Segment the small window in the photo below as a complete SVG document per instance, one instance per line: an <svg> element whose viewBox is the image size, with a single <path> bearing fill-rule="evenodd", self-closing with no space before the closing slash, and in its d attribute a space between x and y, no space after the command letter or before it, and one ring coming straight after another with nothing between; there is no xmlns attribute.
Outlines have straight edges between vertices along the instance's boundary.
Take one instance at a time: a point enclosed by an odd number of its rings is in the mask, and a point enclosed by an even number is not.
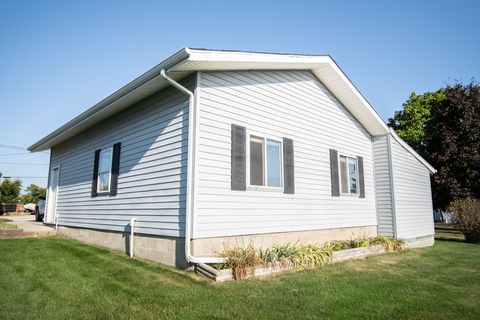
<svg viewBox="0 0 480 320"><path fill-rule="evenodd" d="M358 162L356 158L340 155L340 170L341 194L358 194Z"/></svg>
<svg viewBox="0 0 480 320"><path fill-rule="evenodd" d="M102 192L109 192L110 190L111 171L112 165L112 148L108 148L110 149L105 149L100 151L99 159L98 172L98 183L97 192L101 193Z"/></svg>
<svg viewBox="0 0 480 320"><path fill-rule="evenodd" d="M250 138L250 145L249 149L250 157L249 161L250 175L250 185L255 186L261 186L274 187L278 188L282 187L282 145L280 141L251 135Z"/></svg>

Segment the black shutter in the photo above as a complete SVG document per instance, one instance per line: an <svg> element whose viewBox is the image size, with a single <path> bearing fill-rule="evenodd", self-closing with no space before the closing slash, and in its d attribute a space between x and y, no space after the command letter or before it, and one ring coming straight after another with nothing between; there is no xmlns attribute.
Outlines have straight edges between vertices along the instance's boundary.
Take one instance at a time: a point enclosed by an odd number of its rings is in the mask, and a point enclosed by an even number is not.
<svg viewBox="0 0 480 320"><path fill-rule="evenodd" d="M99 149L95 151L94 160L94 165L92 181L91 195L92 197L96 197L97 195L97 191L98 175L99 163L100 149Z"/></svg>
<svg viewBox="0 0 480 320"><path fill-rule="evenodd" d="M338 154L336 150L332 149L330 149L330 160L331 180L331 188L332 196L338 196L340 195L339 184L339 179L338 158Z"/></svg>
<svg viewBox="0 0 480 320"><path fill-rule="evenodd" d="M283 158L284 164L283 162L284 176L284 193L289 194L295 194L294 173L294 151L293 140L287 138L283 138Z"/></svg>
<svg viewBox="0 0 480 320"><path fill-rule="evenodd" d="M358 164L359 183L360 198L365 198L365 191L364 174L363 157L359 156L357 156Z"/></svg>
<svg viewBox="0 0 480 320"><path fill-rule="evenodd" d="M240 126L232 124L231 131L231 190L239 190L243 191L246 190L246 131L245 127Z"/></svg>
<svg viewBox="0 0 480 320"><path fill-rule="evenodd" d="M110 195L115 196L117 193L118 177L119 173L120 157L121 147L121 143L117 143L113 145L113 150L112 165L111 172L110 191Z"/></svg>

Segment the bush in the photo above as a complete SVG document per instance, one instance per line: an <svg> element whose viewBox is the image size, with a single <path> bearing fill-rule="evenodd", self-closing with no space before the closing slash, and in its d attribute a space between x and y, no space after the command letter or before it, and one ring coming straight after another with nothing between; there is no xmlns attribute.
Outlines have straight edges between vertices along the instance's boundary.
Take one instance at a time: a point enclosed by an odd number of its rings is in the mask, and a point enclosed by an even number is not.
<svg viewBox="0 0 480 320"><path fill-rule="evenodd" d="M403 250L403 247L405 243L401 240L388 237L378 236L378 237L371 239L370 242L371 245L382 245L385 249L388 252L399 251Z"/></svg>
<svg viewBox="0 0 480 320"><path fill-rule="evenodd" d="M267 264L272 264L277 263L285 266L300 267L313 267L322 265L331 262L332 254L332 250L331 246L323 246L312 244L297 245L288 243L289 244L276 245L271 248L259 251L259 256L262 261Z"/></svg>
<svg viewBox="0 0 480 320"><path fill-rule="evenodd" d="M450 205L449 209L454 215L454 224L461 230L464 235L467 242L476 243L480 243L480 200L473 198L466 198L453 201Z"/></svg>
<svg viewBox="0 0 480 320"><path fill-rule="evenodd" d="M261 261L253 245L249 244L246 248L241 248L227 249L219 255L227 260L226 261L221 268L231 268L235 280L243 279L248 275L253 274L254 269L257 264L261 262Z"/></svg>

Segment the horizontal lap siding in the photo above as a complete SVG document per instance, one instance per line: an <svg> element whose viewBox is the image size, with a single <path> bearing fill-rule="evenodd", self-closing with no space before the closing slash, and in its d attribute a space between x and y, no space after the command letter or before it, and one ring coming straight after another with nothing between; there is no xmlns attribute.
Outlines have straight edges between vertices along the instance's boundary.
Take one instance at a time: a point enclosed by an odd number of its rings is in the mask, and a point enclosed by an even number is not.
<svg viewBox="0 0 480 320"><path fill-rule="evenodd" d="M432 199L431 195L430 176L428 169L422 164L409 152L402 147L396 140L392 138L392 154L395 196L396 218L397 236L400 238L412 238L435 234L434 233Z"/></svg>
<svg viewBox="0 0 480 320"><path fill-rule="evenodd" d="M198 167L196 181L196 213L194 219L194 238L262 233L376 225L371 137L361 126L309 71L253 71L249 72L221 72L201 73L199 107ZM294 143L295 183L295 194L255 191L231 191L231 124L236 124L263 135L292 138ZM366 198L344 197L331 197L329 152L331 148L364 158Z"/></svg>
<svg viewBox="0 0 480 320"><path fill-rule="evenodd" d="M394 237L394 227L392 203L391 190L390 164L388 148L388 135L375 137L373 138L374 156L375 180L376 203L378 216L378 230L379 234Z"/></svg>
<svg viewBox="0 0 480 320"><path fill-rule="evenodd" d="M174 88L168 88L125 110L83 133L52 149L51 166L61 165L60 174L57 211L60 225L117 231L124 231L131 217L136 217L136 226L139 233L179 237L183 235L185 216L186 179L188 124L188 98ZM96 149L107 148L121 141L120 171L118 181L118 191L116 196L103 196L91 197L91 189L94 155ZM192 77L185 84L193 88Z"/></svg>

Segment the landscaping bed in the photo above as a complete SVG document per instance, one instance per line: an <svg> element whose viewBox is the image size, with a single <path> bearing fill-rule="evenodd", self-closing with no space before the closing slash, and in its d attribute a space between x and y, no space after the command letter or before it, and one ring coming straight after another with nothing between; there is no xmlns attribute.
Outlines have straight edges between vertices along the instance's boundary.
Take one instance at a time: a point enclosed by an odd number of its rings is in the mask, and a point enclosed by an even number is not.
<svg viewBox="0 0 480 320"><path fill-rule="evenodd" d="M402 250L404 243L395 239L384 237L377 237L369 239L363 239L347 241L334 241L323 245L307 244L290 244L276 245L266 249L256 250L251 244L245 248L240 247L226 250L219 255L227 260L221 264L208 265L204 264L196 264L195 271L199 274L205 276L213 280L221 282L231 280L237 280L287 271L318 267L327 264L347 260L362 258L370 255L379 254L389 251L397 251Z"/></svg>

